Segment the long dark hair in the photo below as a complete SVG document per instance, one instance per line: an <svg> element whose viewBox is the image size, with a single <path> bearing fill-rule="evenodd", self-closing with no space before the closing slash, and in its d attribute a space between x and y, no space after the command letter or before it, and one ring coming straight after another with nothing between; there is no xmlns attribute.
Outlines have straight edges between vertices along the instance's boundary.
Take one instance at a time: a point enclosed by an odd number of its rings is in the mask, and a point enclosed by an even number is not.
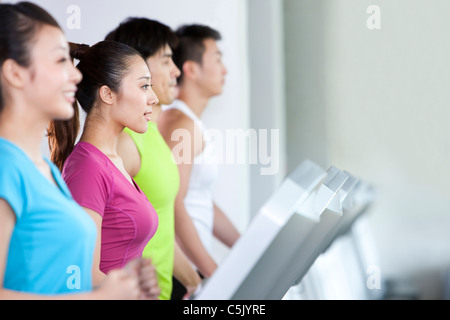
<svg viewBox="0 0 450 320"><path fill-rule="evenodd" d="M78 89L76 93L76 98L79 104L84 111L89 114L95 105L98 98L98 92L101 87L105 85L109 87L113 92L119 92L121 87L122 80L129 71L129 65L132 58L140 55L136 50L124 44L113 41L101 41L91 47L87 45L70 43L70 53L72 58L79 60L77 67L83 75L82 81L78 85ZM76 141L80 125L78 107L77 103L74 103L74 109L75 113L73 118L69 120L58 120L52 121L48 128L48 135L49 145L51 152L51 159L61 171L65 161L72 151Z"/></svg>
<svg viewBox="0 0 450 320"><path fill-rule="evenodd" d="M20 65L24 67L29 67L31 63L30 53L33 40L37 33L43 25L49 25L61 29L55 19L46 11L40 7L29 2L20 2L16 4L0 4L0 70L7 59L12 59ZM2 85L0 81L0 113L4 107L4 103L2 93Z"/></svg>

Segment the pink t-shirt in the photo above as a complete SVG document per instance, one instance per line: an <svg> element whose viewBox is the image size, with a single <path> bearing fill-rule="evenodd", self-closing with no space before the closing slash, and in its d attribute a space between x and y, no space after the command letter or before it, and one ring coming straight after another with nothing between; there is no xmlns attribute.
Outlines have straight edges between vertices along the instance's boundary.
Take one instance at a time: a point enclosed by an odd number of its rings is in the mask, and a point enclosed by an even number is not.
<svg viewBox="0 0 450 320"><path fill-rule="evenodd" d="M140 189L132 178L134 187L112 162L109 158L93 145L86 142L79 142L64 164L62 175L68 186L74 199L83 207L93 210L102 216L100 270L105 273L112 269L121 268L129 261L142 255L144 248L156 232L158 224L158 215L144 193Z"/></svg>

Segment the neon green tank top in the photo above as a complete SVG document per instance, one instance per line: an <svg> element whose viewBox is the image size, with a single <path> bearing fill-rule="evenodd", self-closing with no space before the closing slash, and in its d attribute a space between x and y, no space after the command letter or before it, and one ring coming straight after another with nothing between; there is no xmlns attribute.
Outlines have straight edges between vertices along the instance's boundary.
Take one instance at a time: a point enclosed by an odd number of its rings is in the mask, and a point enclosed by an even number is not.
<svg viewBox="0 0 450 320"><path fill-rule="evenodd" d="M133 138L141 157L141 167L134 179L141 189L146 195L158 214L159 221L159 225L156 233L144 249L143 256L151 259L156 270L158 282L161 292L159 298L162 300L170 300L172 289L173 264L175 235L174 226L174 203L179 187L179 175L177 166L172 157L172 154L170 149L159 132L155 123L149 122L147 133L141 134L137 133L125 128L125 131Z"/></svg>

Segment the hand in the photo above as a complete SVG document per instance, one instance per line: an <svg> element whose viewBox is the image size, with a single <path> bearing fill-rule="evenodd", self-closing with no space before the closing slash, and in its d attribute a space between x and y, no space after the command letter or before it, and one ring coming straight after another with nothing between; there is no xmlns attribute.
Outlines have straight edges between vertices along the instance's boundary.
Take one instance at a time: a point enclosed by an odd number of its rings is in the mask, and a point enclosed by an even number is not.
<svg viewBox="0 0 450 320"><path fill-rule="evenodd" d="M187 292L183 298L184 301L194 294L200 289L202 282L201 278L198 273L195 271L191 274L191 278L185 279L189 281L183 284Z"/></svg>
<svg viewBox="0 0 450 320"><path fill-rule="evenodd" d="M160 294L160 289L157 281L156 270L152 264L150 259L144 259L144 258L140 260L139 278L139 282L141 293L141 299L157 300Z"/></svg>
<svg viewBox="0 0 450 320"><path fill-rule="evenodd" d="M111 270L101 284L97 291L100 299L127 300L138 299L141 293L139 285L138 277L122 269L118 269L116 270Z"/></svg>

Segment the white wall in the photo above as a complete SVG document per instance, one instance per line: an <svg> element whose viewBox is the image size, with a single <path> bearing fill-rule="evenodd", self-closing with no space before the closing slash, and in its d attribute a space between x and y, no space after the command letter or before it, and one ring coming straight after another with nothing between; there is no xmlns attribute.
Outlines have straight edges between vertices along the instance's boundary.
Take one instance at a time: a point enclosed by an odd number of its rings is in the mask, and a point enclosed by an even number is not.
<svg viewBox="0 0 450 320"><path fill-rule="evenodd" d="M110 31L126 18L131 16L144 17L157 20L168 25L174 29L185 23L205 23L221 32L223 40L219 42L219 46L223 53L223 60L228 69L228 73L223 94L212 99L209 107L205 112L204 119L206 127L220 130L224 133L226 129L249 128L248 64L247 59L246 2L241 0L191 0L187 1L175 0L155 1L129 0L125 1L115 0L57 0L37 0L33 2L48 10L57 20L65 32L68 41L90 44L103 40L106 35ZM224 164L220 170L220 177L216 187L216 201L230 217L240 230L244 230L247 225L250 216L249 207L249 171L248 166L236 164ZM73 20L73 11L67 11L71 5L77 5L80 14L79 27L71 30L70 26L77 20ZM45 140L43 146L44 152L49 151ZM17 1L6 1L12 3Z"/></svg>
<svg viewBox="0 0 450 320"><path fill-rule="evenodd" d="M250 167L251 179L251 196L250 203L252 216L256 214L260 208L279 185L286 175L286 123L284 56L283 2L278 0L248 0L248 7L248 35L250 75L251 79L250 86L251 107L250 112L250 126L256 130L267 130L271 140L276 129L278 135L277 144L268 143L268 152L272 157L270 174L266 174L261 170L268 167L259 163Z"/></svg>
<svg viewBox="0 0 450 320"><path fill-rule="evenodd" d="M442 281L441 272L450 266L450 169L450 128L448 124L450 117L450 62L450 42L448 37L450 2L445 0L422 1L418 0L332 0L286 0L286 59L288 116L288 150L290 166L307 156L324 166L333 165L351 172L374 185L378 193L375 204L370 213L371 224L380 254L381 270L383 278L412 279L422 292L422 298L441 298ZM370 30L365 23L370 16L366 11L369 5L378 5L381 10L381 30Z"/></svg>

